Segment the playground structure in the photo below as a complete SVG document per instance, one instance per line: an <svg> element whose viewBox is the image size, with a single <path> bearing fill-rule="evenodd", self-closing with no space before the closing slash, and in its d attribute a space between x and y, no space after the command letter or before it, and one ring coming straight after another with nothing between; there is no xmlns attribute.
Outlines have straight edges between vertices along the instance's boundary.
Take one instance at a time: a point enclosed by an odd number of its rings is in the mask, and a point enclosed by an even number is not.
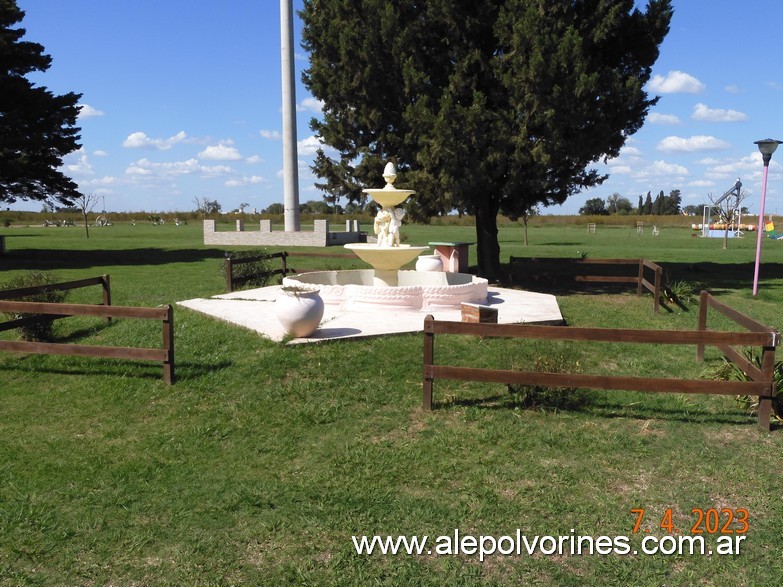
<svg viewBox="0 0 783 587"><path fill-rule="evenodd" d="M710 238L723 238L726 234L726 223L717 222L715 223L692 224L692 230L700 232L700 236ZM742 237L745 230L746 231L752 232L757 230L757 226L749 224L730 223L728 237Z"/></svg>
<svg viewBox="0 0 783 587"><path fill-rule="evenodd" d="M697 230L701 231L701 236L709 238L742 237L744 231L751 231L755 230L755 225L741 225L741 210L740 206L741 198L741 191L742 183L738 177L735 184L720 197L709 205L705 205L703 209L703 220L702 224L692 224L693 231ZM711 223L712 210L717 210L719 214L723 210L721 206L726 201L726 210L731 210L731 216L737 215L736 221L729 222L727 227L727 222L721 222ZM731 202L733 197L734 202L732 206Z"/></svg>

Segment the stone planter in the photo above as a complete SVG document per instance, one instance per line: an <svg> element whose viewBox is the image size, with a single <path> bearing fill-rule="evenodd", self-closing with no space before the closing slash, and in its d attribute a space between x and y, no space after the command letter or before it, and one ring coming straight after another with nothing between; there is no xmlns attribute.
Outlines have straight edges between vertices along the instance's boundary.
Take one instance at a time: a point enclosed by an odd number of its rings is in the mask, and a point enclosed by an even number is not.
<svg viewBox="0 0 783 587"><path fill-rule="evenodd" d="M415 267L417 271L426 272L443 272L443 263L438 253L433 255L420 255L417 259Z"/></svg>
<svg viewBox="0 0 783 587"><path fill-rule="evenodd" d="M283 287L275 301L275 315L285 330L287 334L296 338L308 337L317 329L324 314L324 302L317 289L305 289L294 287Z"/></svg>

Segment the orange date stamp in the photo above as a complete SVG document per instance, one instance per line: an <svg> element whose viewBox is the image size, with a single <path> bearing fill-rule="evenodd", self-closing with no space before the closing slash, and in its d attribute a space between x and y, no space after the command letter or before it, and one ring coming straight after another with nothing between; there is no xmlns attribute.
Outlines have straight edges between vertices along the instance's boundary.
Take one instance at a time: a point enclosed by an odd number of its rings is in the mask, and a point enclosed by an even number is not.
<svg viewBox="0 0 783 587"><path fill-rule="evenodd" d="M689 534L724 534L746 534L749 529L749 511L745 508L693 508L691 512L692 516L683 527L675 522L672 508L666 509L660 518L647 516L645 508L633 508L629 511L636 517L632 532L635 534L640 532L649 533L657 527L671 534L677 534L686 533L690 523ZM651 522L655 526L650 526Z"/></svg>

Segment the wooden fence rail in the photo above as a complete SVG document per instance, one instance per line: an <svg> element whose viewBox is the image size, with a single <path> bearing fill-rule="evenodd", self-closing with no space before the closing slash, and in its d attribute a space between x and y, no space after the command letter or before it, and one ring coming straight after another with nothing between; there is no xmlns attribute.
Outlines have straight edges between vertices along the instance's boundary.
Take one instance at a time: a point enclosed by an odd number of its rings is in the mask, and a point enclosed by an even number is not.
<svg viewBox="0 0 783 587"><path fill-rule="evenodd" d="M524 266L528 274L539 276L543 274L554 279L562 278L566 272L576 282L598 283L635 284L637 288L637 295L642 295L644 289L653 294L653 308L655 312L659 311L662 285L662 268L654 262L644 259L622 259L608 258L602 259L532 258L511 256L509 277L513 281L519 279L520 275L516 269ZM609 268L617 268L621 274L606 275L595 274L596 269L591 266L602 266ZM624 267L635 270L630 274L622 274ZM651 274L652 282L647 278L648 270Z"/></svg>
<svg viewBox="0 0 783 587"><path fill-rule="evenodd" d="M0 314L7 313L47 315L56 319L74 316L93 316L105 318L110 321L112 317L159 320L162 324L162 348L145 348L86 345L67 343L0 340L0 351L42 354L52 354L155 361L163 363L163 380L168 384L174 384L174 350L173 307L169 305L152 308L120 306L112 306L109 285L109 276L105 275L100 277L27 288L0 291ZM31 295L45 291L74 289L97 284L103 285L103 305L15 301L8 301L9 298L16 298ZM17 319L0 322L0 331L12 329L34 320L35 316Z"/></svg>
<svg viewBox="0 0 783 587"><path fill-rule="evenodd" d="M107 273L101 276L38 286L34 286L12 289L0 290L0 300L5 299L15 299L26 296L44 293L48 291L64 291L87 287L93 285L102 285L103 305L111 305L110 277Z"/></svg>
<svg viewBox="0 0 783 587"><path fill-rule="evenodd" d="M228 253L226 255L226 289L229 293L234 291L235 287L247 279L239 278L234 275L234 267L241 264L278 258L281 258L281 267L267 272L267 276L281 275L284 277L289 273L298 273L306 270L290 267L287 261L289 257L310 257L333 258L349 259L356 260L356 255L352 254L322 253L294 252L281 251L275 253L261 254L249 257L244 257L232 259Z"/></svg>
<svg viewBox="0 0 783 587"><path fill-rule="evenodd" d="M437 321L430 315L424 320L423 379L423 408L431 411L433 403L433 383L436 378L467 381L634 391L759 396L758 422L760 427L769 431L771 404L777 393L774 376L775 351L780 339L779 333L770 327L763 325L717 301L706 292L702 292L701 299L699 328L695 331L615 329L611 328L584 328L514 324L492 324ZM464 334L488 337L651 344L697 345L697 360L703 360L705 346L710 345L717 347L727 359L734 362L749 375L750 381L722 381L538 372L435 365L435 334ZM708 307L718 310L752 332L709 331L706 324ZM749 346L762 348L761 368L753 368L734 346Z"/></svg>

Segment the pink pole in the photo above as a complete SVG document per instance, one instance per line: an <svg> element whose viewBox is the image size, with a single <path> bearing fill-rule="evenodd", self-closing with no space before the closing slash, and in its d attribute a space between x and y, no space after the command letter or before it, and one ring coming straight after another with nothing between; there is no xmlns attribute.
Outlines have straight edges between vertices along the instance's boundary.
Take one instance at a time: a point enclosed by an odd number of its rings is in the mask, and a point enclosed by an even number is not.
<svg viewBox="0 0 783 587"><path fill-rule="evenodd" d="M760 205L759 220L757 232L757 243L754 273L753 292L754 298L758 292L758 286L760 262L764 223L765 203L767 186L768 166L768 162L765 162L763 176L761 201Z"/></svg>

